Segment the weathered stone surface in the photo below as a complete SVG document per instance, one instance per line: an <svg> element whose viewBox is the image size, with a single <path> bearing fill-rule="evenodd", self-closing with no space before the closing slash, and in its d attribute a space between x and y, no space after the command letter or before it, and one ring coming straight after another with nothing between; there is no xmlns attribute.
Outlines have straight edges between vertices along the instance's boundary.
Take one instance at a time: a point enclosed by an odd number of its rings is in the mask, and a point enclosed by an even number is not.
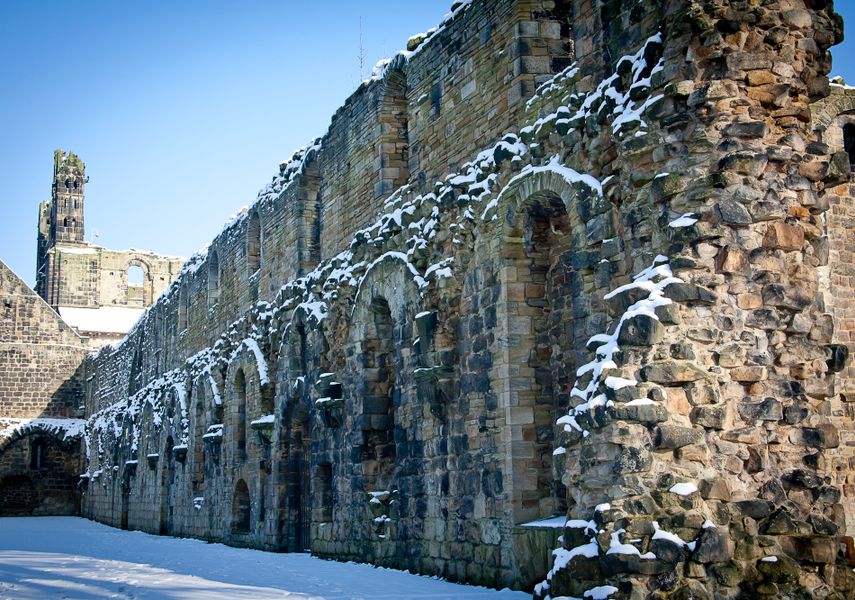
<svg viewBox="0 0 855 600"><path fill-rule="evenodd" d="M767 398L758 403L754 402L741 402L738 409L741 417L747 421L759 420L768 421L778 421L783 419L783 408L781 402L773 398Z"/></svg>
<svg viewBox="0 0 855 600"><path fill-rule="evenodd" d="M674 449L696 443L702 439L703 432L698 429L682 427L668 424L670 425L659 425L655 430L653 438L653 443L655 447L665 449Z"/></svg>
<svg viewBox="0 0 855 600"><path fill-rule="evenodd" d="M301 550L493 586L532 589L553 566L549 595L579 597L594 587L613 583L626 597L808 597L817 589L846 596L845 557L829 550L855 513L851 424L855 370L845 357L855 338L851 225L855 216L844 162L855 94L827 83L828 49L842 34L830 3L659 2L579 4L473 0L418 45L418 53L393 59L383 76L361 85L336 115L321 142L283 167L255 205L213 240L122 344L84 363L86 416L105 415L97 452L90 454L82 512L110 524L270 549ZM522 526L564 511L575 527ZM658 536L657 528L696 544L694 549ZM608 554L614 536L635 550ZM759 559L773 556L783 565L778 572ZM563 561L579 545L587 555Z"/></svg>
<svg viewBox="0 0 855 600"><path fill-rule="evenodd" d="M784 223L776 222L769 226L763 239L763 246L767 248L778 249L789 251L800 250L804 243L804 231L802 228Z"/></svg>
<svg viewBox="0 0 855 600"><path fill-rule="evenodd" d="M661 340L664 334L664 327L660 321L647 315L639 315L625 321L622 326L618 338L619 345L636 346L651 346Z"/></svg>
<svg viewBox="0 0 855 600"><path fill-rule="evenodd" d="M667 361L646 365L641 371L641 376L643 380L663 384L677 384L697 381L705 377L706 373L692 363L687 362Z"/></svg>
<svg viewBox="0 0 855 600"><path fill-rule="evenodd" d="M703 564L723 562L730 560L733 555L733 544L726 532L722 531L715 527L709 527L703 529L697 541L696 547L692 555L692 560Z"/></svg>

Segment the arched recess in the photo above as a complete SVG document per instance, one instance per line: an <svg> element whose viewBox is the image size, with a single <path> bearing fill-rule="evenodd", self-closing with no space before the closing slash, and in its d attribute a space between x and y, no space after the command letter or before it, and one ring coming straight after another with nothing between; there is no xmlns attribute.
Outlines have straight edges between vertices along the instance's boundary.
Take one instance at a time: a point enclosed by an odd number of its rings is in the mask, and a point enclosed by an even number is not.
<svg viewBox="0 0 855 600"><path fill-rule="evenodd" d="M190 296L187 282L182 282L179 288L178 311L178 315L177 319L179 332L186 330L189 324L190 304Z"/></svg>
<svg viewBox="0 0 855 600"><path fill-rule="evenodd" d="M321 325L314 321L303 307L298 307L294 312L290 323L285 327L279 351L277 402L281 423L277 453L278 500L280 508L280 518L278 522L280 545L284 550L301 552L311 548L311 522L316 509L322 509L322 500L315 492L318 484L311 479L313 461L312 446L314 425L319 421L314 417L315 382L322 368L321 361L312 359L323 353L324 346Z"/></svg>
<svg viewBox="0 0 855 600"><path fill-rule="evenodd" d="M244 342L231 360L226 376L227 387L226 394L227 399L225 421L225 432L231 455L237 461L246 461L248 456L269 462L269 444L262 442L267 439L260 433L248 434L251 422L272 414L274 410L274 388L267 374L269 370L267 364L259 365L256 353Z"/></svg>
<svg viewBox="0 0 855 600"><path fill-rule="evenodd" d="M173 497L175 478L175 463L172 456L174 445L174 439L170 434L166 439L161 457L160 502L160 520L159 531L160 535L170 535L173 530L174 508Z"/></svg>
<svg viewBox="0 0 855 600"><path fill-rule="evenodd" d="M300 176L301 182L301 192L303 196L303 202L299 204L299 208L302 212L300 221L301 225L300 237L304 242L298 243L299 261L296 271L297 275L301 276L315 268L319 264L321 257L321 248L320 244L321 232L321 219L322 209L320 187L320 172L318 162L318 153L317 149L310 149L304 159L302 172Z"/></svg>
<svg viewBox="0 0 855 600"><path fill-rule="evenodd" d="M421 302L420 290L416 280L421 278L403 254L387 254L368 269L361 282L355 298L348 337L348 398L353 404L350 411L356 418L356 431L348 432L361 464L362 484L365 491L391 491L397 487L401 474L418 472L412 465L421 460L419 445L415 443L415 426L421 416L421 407L415 408L410 400L414 395L412 355L413 324ZM420 489L419 483L411 489Z"/></svg>
<svg viewBox="0 0 855 600"><path fill-rule="evenodd" d="M192 429L193 433L191 443L192 448L191 461L191 488L194 493L198 493L203 487L206 476L206 451L204 437L212 421L208 408L208 398L206 392L207 385L205 380L207 376L203 374L194 381L191 407Z"/></svg>
<svg viewBox="0 0 855 600"><path fill-rule="evenodd" d="M580 204L588 207L587 224L600 223L604 231L612 231L612 216L595 180L581 179L573 183L567 181L561 171L547 168L519 176L503 191L498 200L497 212L503 237L499 268L501 293L496 306L497 326L494 360L493 388L501 400L510 442L506 452L503 486L511 500L514 522L519 523L564 512L566 508L566 491L552 471L555 425L558 416L566 412L576 367L574 348L579 342L574 319L574 303L582 302L581 281L570 258L588 242L586 227L578 212Z"/></svg>
<svg viewBox="0 0 855 600"><path fill-rule="evenodd" d="M79 484L81 439L59 436L47 426L35 423L20 429L0 442L0 468L3 474L0 484L0 516L35 515L68 515L79 513Z"/></svg>
<svg viewBox="0 0 855 600"><path fill-rule="evenodd" d="M399 58L389 66L383 80L377 118L379 130L379 136L376 141L375 170L378 176L374 188L374 199L386 197L409 179L409 147L408 124L407 81L402 62Z"/></svg>
<svg viewBox="0 0 855 600"><path fill-rule="evenodd" d="M153 301L153 281L151 275L151 267L148 262L137 257L129 259L126 267L127 287L127 306L143 307L151 305Z"/></svg>
<svg viewBox="0 0 855 600"><path fill-rule="evenodd" d="M160 433L154 422L155 407L152 402L152 397L147 397L144 403L141 420L141 438L140 442L141 458L145 460L149 458L149 466L159 458L159 445Z"/></svg>
<svg viewBox="0 0 855 600"><path fill-rule="evenodd" d="M247 271L248 275L252 275L260 269L262 261L262 250L261 223L259 213L257 209L251 209L249 213L246 230L246 257Z"/></svg>
<svg viewBox="0 0 855 600"><path fill-rule="evenodd" d="M218 253L215 248L209 251L207 259L208 266L207 275L207 304L209 308L213 307L219 302L220 294L220 263Z"/></svg>
<svg viewBox="0 0 855 600"><path fill-rule="evenodd" d="M233 433L230 441L233 449L233 455L237 460L245 461L247 457L246 424L247 386L245 371L241 368L237 369L231 382L232 386L232 392L230 398L230 406L229 415L232 422L232 428Z"/></svg>
<svg viewBox="0 0 855 600"><path fill-rule="evenodd" d="M125 530L129 529L130 519L130 497L132 481L137 472L139 451L137 445L138 439L135 435L135 424L133 415L125 414L122 422L121 444L126 460L125 464L120 466L121 477L120 490L120 528Z"/></svg>
<svg viewBox="0 0 855 600"><path fill-rule="evenodd" d="M231 525L232 533L241 534L249 533L251 530L251 500L248 486L244 480L240 479L236 484L232 502Z"/></svg>

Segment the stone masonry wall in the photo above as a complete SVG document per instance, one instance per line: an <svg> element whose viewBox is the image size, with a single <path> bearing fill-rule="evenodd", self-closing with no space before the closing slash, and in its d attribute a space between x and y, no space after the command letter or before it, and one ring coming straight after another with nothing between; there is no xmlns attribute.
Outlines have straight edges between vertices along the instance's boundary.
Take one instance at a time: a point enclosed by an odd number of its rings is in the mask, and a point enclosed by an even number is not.
<svg viewBox="0 0 855 600"><path fill-rule="evenodd" d="M83 397L81 380L79 374L85 353L85 341L63 322L55 312L16 275L4 263L0 262L0 309L2 313L0 320L0 417L69 417L80 416Z"/></svg>
<svg viewBox="0 0 855 600"><path fill-rule="evenodd" d="M829 48L843 31L830 3L797 0L632 2L579 0L536 3L522 1L465 3L412 55L400 55L349 99L326 135L288 161L253 205L185 266L179 277L123 342L87 360L85 515L118 526L372 563L498 587L534 589L536 596L640 598L843 597L852 590L851 421L846 386L846 239L832 209L848 200L837 156L809 109L828 94ZM405 145L409 184L386 193L401 182ZM337 210L341 198L364 213ZM408 113L406 137L401 121L404 95Z"/></svg>
<svg viewBox="0 0 855 600"><path fill-rule="evenodd" d="M172 282L183 264L183 258L168 257L145 251L116 251L89 244L59 244L48 251L48 263L47 298L52 305L94 308L101 306L123 306L142 308L151 304ZM129 267L140 267L144 273L142 286L128 284L128 271Z"/></svg>

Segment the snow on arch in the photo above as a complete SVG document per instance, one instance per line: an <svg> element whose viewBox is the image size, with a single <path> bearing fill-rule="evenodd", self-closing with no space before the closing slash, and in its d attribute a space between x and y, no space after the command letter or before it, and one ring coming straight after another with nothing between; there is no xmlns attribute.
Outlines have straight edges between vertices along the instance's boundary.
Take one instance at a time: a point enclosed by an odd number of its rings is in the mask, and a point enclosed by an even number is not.
<svg viewBox="0 0 855 600"><path fill-rule="evenodd" d="M233 378L232 367L246 356L252 356L259 382L259 387L264 387L271 383L267 361L256 339L251 337L247 337L240 342L232 353L228 361L228 381Z"/></svg>
<svg viewBox="0 0 855 600"><path fill-rule="evenodd" d="M38 418L1 418L0 423L0 454L4 451L13 443L27 436L40 434L53 436L63 442L83 437L86 421L82 419Z"/></svg>
<svg viewBox="0 0 855 600"><path fill-rule="evenodd" d="M366 294L365 290L370 287L367 303L371 302L376 295L381 295L389 302L393 316L400 313L405 307L405 303L400 301L400 296L408 291L412 293L417 297L421 296L422 289L428 286L428 282L410 261L405 253L396 251L389 251L380 256L369 265L358 284L351 313L352 318L366 303L364 298ZM382 269L390 267L394 263L400 267L392 269L393 277L382 278L380 274ZM383 290L383 294L375 294L379 290Z"/></svg>
<svg viewBox="0 0 855 600"><path fill-rule="evenodd" d="M497 196L488 202L481 214L481 220L492 220L496 218L501 208L510 203L516 212L522 210L528 200L537 194L550 193L560 198L573 227L582 222L578 212L578 203L573 201L580 193L593 194L603 199L603 190L601 182L591 175L581 173L561 163L559 155L554 155L547 164L540 166L526 166L518 174L511 178Z"/></svg>

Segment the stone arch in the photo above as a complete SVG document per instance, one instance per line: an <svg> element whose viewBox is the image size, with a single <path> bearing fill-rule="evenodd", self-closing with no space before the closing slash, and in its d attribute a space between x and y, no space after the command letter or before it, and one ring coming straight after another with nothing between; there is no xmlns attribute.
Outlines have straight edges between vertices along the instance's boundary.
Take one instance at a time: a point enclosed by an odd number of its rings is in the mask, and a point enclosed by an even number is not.
<svg viewBox="0 0 855 600"><path fill-rule="evenodd" d="M55 427L37 420L29 423L24 427L17 428L5 437L0 438L0 455L10 446L17 441L30 436L38 436L45 439L54 440L59 443L64 444L70 444L81 436L63 434L62 436L58 435Z"/></svg>
<svg viewBox="0 0 855 600"><path fill-rule="evenodd" d="M129 259L125 269L127 290L127 301L129 306L137 306L142 307L151 305L153 302L153 280L151 274L152 269L148 261L136 256ZM139 284L132 284L130 280L130 270L133 268L138 268L142 270L142 282Z"/></svg>
<svg viewBox="0 0 855 600"><path fill-rule="evenodd" d="M56 429L48 425L32 423L27 426L18 429L0 442L0 461L3 465L4 471L0 487L0 515L57 515L76 514L79 509L79 461L81 446L79 437L57 434Z"/></svg>
<svg viewBox="0 0 855 600"><path fill-rule="evenodd" d="M247 274L251 276L260 270L262 262L262 230L259 212L257 209L251 209L247 218L246 233L246 254Z"/></svg>
<svg viewBox="0 0 855 600"><path fill-rule="evenodd" d="M243 534L250 533L251 529L251 499L248 486L244 480L240 478L235 486L232 501L231 524L231 530L233 534Z"/></svg>
<svg viewBox="0 0 855 600"><path fill-rule="evenodd" d="M159 455L159 444L160 432L156 429L154 421L154 414L157 408L152 401L152 397L147 397L144 401L140 424L141 438L139 442L141 454L141 458L146 459L155 455Z"/></svg>
<svg viewBox="0 0 855 600"><path fill-rule="evenodd" d="M289 322L284 326L277 356L276 371L277 375L276 394L277 412L285 416L292 410L291 403L295 401L303 401L307 410L312 411L312 388L311 373L318 371L327 371L329 367L324 350L328 347L322 321L318 323L308 310L301 305L295 309Z"/></svg>
<svg viewBox="0 0 855 600"><path fill-rule="evenodd" d="M221 273L219 257L218 253L216 249L211 249L208 254L207 261L207 304L210 309L218 303L220 298L220 277Z"/></svg>
<svg viewBox="0 0 855 600"><path fill-rule="evenodd" d="M575 347L585 346L574 315L588 313L578 303L585 302L578 267L585 268L579 261L589 240L589 231L598 231L601 239L614 236L613 217L596 181L582 176L575 177L557 165L551 164L520 175L513 179L498 198L496 207L502 243L498 266L501 292L495 306L497 339L502 341L493 351L494 367L502 366L491 378L493 390L500 397L510 438L517 441L508 445L502 485L510 497L514 522L519 523L564 512L566 508L566 491L552 472L555 420L568 409L570 400L569 393L575 377Z"/></svg>
<svg viewBox="0 0 855 600"><path fill-rule="evenodd" d="M400 465L418 457L410 455L408 440L414 433L413 410L409 411L408 420L404 420L401 408L414 394L412 371L412 342L415 317L421 304L420 276L404 255L390 253L374 262L362 278L354 302L348 338L348 376L349 398L352 404L349 412L355 416L356 431L352 431L354 449L359 448L359 457L362 467L362 481L365 491L379 491L392 489Z"/></svg>
<svg viewBox="0 0 855 600"><path fill-rule="evenodd" d="M378 176L374 188L374 199L386 197L409 179L409 147L408 124L407 78L402 65L399 61L394 61L389 66L381 84L377 118L379 135L375 143L375 171Z"/></svg>
<svg viewBox="0 0 855 600"><path fill-rule="evenodd" d="M264 464L266 469L269 464L269 438L265 435L270 424L264 422L261 417L273 414L273 396L274 388L267 375L268 369L266 360L255 353L245 340L234 353L227 369L225 386L224 427L225 460L236 465ZM259 364L258 360L265 360L265 364Z"/></svg>
<svg viewBox="0 0 855 600"><path fill-rule="evenodd" d="M189 426L190 424L189 416L188 403L189 397L187 393L187 389L184 383L172 382L164 391L163 395L164 425L164 430L170 435L174 436L176 441L175 446L185 446L190 434Z"/></svg>
<svg viewBox="0 0 855 600"><path fill-rule="evenodd" d="M826 98L818 102L811 105L811 109L812 123L815 130L824 131L841 115L855 113L855 94L850 93L849 89L837 91L838 88L832 87L832 93Z"/></svg>

